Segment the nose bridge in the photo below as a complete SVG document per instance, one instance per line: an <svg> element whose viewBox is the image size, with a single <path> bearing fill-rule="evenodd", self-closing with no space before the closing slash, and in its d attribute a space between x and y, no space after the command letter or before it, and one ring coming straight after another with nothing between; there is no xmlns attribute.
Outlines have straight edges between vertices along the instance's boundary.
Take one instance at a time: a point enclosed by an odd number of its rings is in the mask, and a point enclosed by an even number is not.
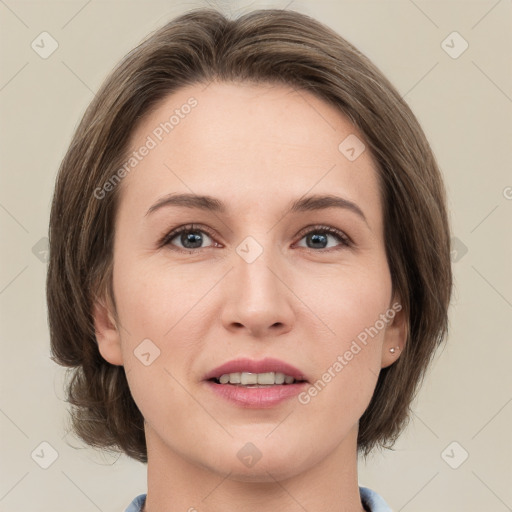
<svg viewBox="0 0 512 512"><path fill-rule="evenodd" d="M256 302L261 299L270 300L274 299L283 292L281 283L277 276L280 273L276 270L280 267L280 260L277 248L272 241L272 235L267 233L262 241L263 236L258 236L259 240L252 236L246 237L236 248L236 255L234 259L235 271L237 282L240 287L240 296Z"/></svg>
<svg viewBox="0 0 512 512"><path fill-rule="evenodd" d="M284 263L279 250L273 240L272 234L267 233L258 237L248 236L236 247L233 256L233 271L230 278L234 281L224 313L224 321L231 325L234 323L241 324L254 333L263 331L277 324L282 327L291 325L292 315L292 310L290 302L290 296L284 283L286 279L283 273Z"/></svg>

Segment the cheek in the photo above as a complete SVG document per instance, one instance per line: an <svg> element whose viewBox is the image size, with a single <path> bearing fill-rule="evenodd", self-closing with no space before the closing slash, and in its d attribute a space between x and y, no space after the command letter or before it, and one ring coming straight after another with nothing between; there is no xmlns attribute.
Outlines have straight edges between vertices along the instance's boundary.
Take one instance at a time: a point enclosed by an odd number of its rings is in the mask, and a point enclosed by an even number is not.
<svg viewBox="0 0 512 512"><path fill-rule="evenodd" d="M304 350L312 356L312 367L319 369L320 385L327 384L331 391L325 395L325 399L343 400L349 403L362 405L370 400L381 366L382 345L386 328L390 322L385 316L390 306L391 281L387 266L376 266L357 271L352 268L324 279L322 283L307 292L304 285L305 303L310 304L318 320L311 327L310 337L316 341L313 352L305 343Z"/></svg>
<svg viewBox="0 0 512 512"><path fill-rule="evenodd" d="M381 316L390 308L391 282L389 271L386 265L378 264L371 266L353 266L337 269L329 275L314 278L314 286L311 286L311 279L301 279L301 284L296 293L303 298L305 304L311 305L311 309L321 322L323 332L329 332L337 348L342 348L347 343L359 336L364 339L365 329L374 326Z"/></svg>
<svg viewBox="0 0 512 512"><path fill-rule="evenodd" d="M161 341L173 327L191 308L201 291L209 283L203 283L199 280L192 284L187 284L187 277L178 269L151 265L151 261L139 262L135 259L124 258L118 261L114 271L114 288L120 319L122 323L133 342L140 338L153 338Z"/></svg>
<svg viewBox="0 0 512 512"><path fill-rule="evenodd" d="M201 321L199 316L204 309L205 302L200 300L215 283L215 278L210 271L208 276L197 276L197 270L184 271L164 265L156 265L150 261L142 262L127 258L118 260L117 275L114 271L114 287L121 325L121 346L127 377L134 399L143 413L151 416L151 409L165 396L165 403L173 403L185 408L187 407L186 399L178 383L183 383L188 378L187 369L201 349L201 343L205 336L204 331L210 323Z"/></svg>
<svg viewBox="0 0 512 512"><path fill-rule="evenodd" d="M386 313L388 302L388 293L376 293L374 285L360 281L349 285L346 280L344 288L330 287L330 297L326 298L327 294L322 295L321 306L318 315L329 328L318 337L319 330L316 326L311 334L315 340L315 346L304 347L315 370L315 380L300 398L301 403L306 406L305 413L310 418L317 418L320 423L326 420L326 416L336 432L342 437L360 418L368 406L372 397L381 367L382 342L385 330L375 326L380 314Z"/></svg>
<svg viewBox="0 0 512 512"><path fill-rule="evenodd" d="M187 313L191 311L196 294L192 293L185 294L179 293L177 289L181 284L181 278L178 272L150 272L148 267L143 265L129 267L120 265L118 279L115 283L117 303L122 324L121 339L123 361L130 390L134 400L146 420L151 421L168 414L175 415L175 411L185 410L190 406L188 394L182 390L186 378L185 367L193 348L186 338L195 339L197 332L186 333L185 329L189 320Z"/></svg>

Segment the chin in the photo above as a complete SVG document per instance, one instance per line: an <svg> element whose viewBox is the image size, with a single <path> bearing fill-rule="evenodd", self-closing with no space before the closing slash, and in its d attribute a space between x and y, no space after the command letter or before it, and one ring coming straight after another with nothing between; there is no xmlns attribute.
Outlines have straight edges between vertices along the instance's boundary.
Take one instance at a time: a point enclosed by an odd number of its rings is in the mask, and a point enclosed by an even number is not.
<svg viewBox="0 0 512 512"><path fill-rule="evenodd" d="M288 461L284 464L281 462L272 463L272 461L268 461L264 464L261 459L253 467L242 469L240 463L233 467L226 466L226 471L224 475L229 474L229 479L234 481L258 483L270 483L275 484L276 481L282 481L290 478L297 474L298 470L296 463L290 463L293 461Z"/></svg>
<svg viewBox="0 0 512 512"><path fill-rule="evenodd" d="M294 476L301 471L301 467L309 461L306 453L294 446L285 444L284 440L276 439L272 442L262 436L261 441L258 436L253 436L252 441L235 442L218 456L214 471L229 475L229 479L244 482L265 483L285 480ZM315 462L310 459L311 464ZM268 431L264 434L268 436Z"/></svg>

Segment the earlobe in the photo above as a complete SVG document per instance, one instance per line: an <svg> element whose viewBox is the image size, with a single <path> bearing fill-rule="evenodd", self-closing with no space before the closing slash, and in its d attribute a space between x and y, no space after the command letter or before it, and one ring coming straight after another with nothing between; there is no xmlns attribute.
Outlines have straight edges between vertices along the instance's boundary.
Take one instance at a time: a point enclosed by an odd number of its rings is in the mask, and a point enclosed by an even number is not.
<svg viewBox="0 0 512 512"><path fill-rule="evenodd" d="M384 337L384 341L382 347L382 352L381 367L384 368L389 366L398 360L402 353L407 342L408 334L408 324L405 312L401 307L400 310L396 312L386 329ZM396 301L395 304L399 304Z"/></svg>
<svg viewBox="0 0 512 512"><path fill-rule="evenodd" d="M111 364L121 366L123 365L123 361L120 336L119 330L117 329L116 322L108 307L101 301L97 300L94 304L93 309L93 314L95 331L99 352L104 359Z"/></svg>

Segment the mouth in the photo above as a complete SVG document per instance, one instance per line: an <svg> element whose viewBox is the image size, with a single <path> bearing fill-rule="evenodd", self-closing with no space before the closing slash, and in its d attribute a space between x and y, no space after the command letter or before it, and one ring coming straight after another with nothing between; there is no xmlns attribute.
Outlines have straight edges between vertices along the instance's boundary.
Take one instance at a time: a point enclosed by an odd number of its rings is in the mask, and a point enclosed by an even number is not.
<svg viewBox="0 0 512 512"><path fill-rule="evenodd" d="M307 382L305 379L296 379L289 375L279 372L252 373L250 372L236 372L219 375L219 377L214 377L207 380L219 384L251 388L264 388L276 386L287 386L298 383Z"/></svg>
<svg viewBox="0 0 512 512"><path fill-rule="evenodd" d="M293 366L277 359L268 358L261 361L246 359L238 359L224 364L210 371L203 379L213 395L237 407L245 409L267 409L277 407L303 392L309 381L303 373Z"/></svg>
<svg viewBox="0 0 512 512"><path fill-rule="evenodd" d="M308 380L301 371L286 362L276 359L270 358L266 358L262 360L256 360L245 358L240 358L228 362L210 371L203 379L207 381L222 385L252 388L259 387L286 386L307 382Z"/></svg>

